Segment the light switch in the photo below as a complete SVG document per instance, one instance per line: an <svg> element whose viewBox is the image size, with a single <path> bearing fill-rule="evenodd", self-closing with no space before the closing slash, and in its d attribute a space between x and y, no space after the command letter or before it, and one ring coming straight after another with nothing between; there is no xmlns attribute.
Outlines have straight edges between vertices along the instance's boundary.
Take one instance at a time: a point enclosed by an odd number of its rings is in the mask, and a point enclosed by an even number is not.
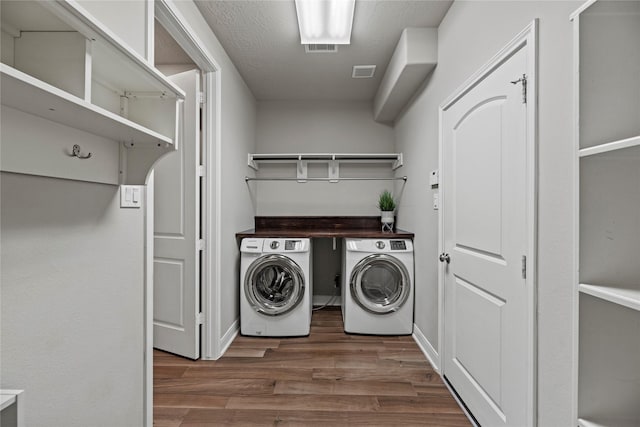
<svg viewBox="0 0 640 427"><path fill-rule="evenodd" d="M141 186L125 185L120 185L120 208L141 208L141 200L142 188Z"/></svg>

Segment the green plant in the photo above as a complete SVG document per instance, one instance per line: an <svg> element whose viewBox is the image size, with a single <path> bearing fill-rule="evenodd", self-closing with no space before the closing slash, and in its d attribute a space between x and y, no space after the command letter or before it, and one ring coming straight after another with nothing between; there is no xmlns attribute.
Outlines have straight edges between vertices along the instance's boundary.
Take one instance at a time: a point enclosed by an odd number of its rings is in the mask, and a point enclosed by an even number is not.
<svg viewBox="0 0 640 427"><path fill-rule="evenodd" d="M384 190L379 197L378 206L381 211L394 211L396 207L396 204L391 194L388 190Z"/></svg>

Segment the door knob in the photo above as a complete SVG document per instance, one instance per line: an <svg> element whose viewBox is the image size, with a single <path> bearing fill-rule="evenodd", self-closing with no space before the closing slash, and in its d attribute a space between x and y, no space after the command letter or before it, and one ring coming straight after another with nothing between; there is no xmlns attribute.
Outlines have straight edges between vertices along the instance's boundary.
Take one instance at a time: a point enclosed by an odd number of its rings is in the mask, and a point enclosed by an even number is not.
<svg viewBox="0 0 640 427"><path fill-rule="evenodd" d="M450 262L450 258L449 254L445 253L443 253L439 255L439 258L440 262L446 262L448 265Z"/></svg>

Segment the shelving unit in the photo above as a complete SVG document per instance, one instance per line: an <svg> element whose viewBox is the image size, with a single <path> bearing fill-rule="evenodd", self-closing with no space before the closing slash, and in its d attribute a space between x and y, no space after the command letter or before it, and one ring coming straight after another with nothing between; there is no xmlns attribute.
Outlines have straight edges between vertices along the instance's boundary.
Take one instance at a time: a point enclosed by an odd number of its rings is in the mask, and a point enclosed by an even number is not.
<svg viewBox="0 0 640 427"><path fill-rule="evenodd" d="M319 181L338 182L341 180L390 180L401 179L406 181L408 177L401 177L397 178L389 177L352 177L346 178L340 176L340 164L354 163L359 164L389 163L393 171L403 166L403 157L402 153L278 153L260 154L248 153L248 166L255 170L259 170L259 163L265 163L296 164L296 177L280 177L258 178L245 177L245 181L260 180L285 181L296 180L299 182L314 181ZM308 178L308 163L327 163L327 177Z"/></svg>
<svg viewBox="0 0 640 427"><path fill-rule="evenodd" d="M3 123L1 169L5 171L113 184L143 184L150 169L157 159L175 149L180 103L185 93L103 26L74 1L50 2L1 2L2 62L0 66L2 114L20 123L20 127L11 120ZM92 157L81 160L70 155L74 144L81 145L82 153L92 153ZM43 138L43 130L49 122L55 122L53 138Z"/></svg>
<svg viewBox="0 0 640 427"><path fill-rule="evenodd" d="M638 258L640 251L640 52L635 44L640 38L640 2L610 1L595 1L591 0L571 16L574 24L576 93L576 188L579 192L576 216L578 227L575 301L577 348L575 359L577 378L576 425L584 427L622 427L640 425L640 273Z"/></svg>
<svg viewBox="0 0 640 427"><path fill-rule="evenodd" d="M0 389L0 425L7 427L25 427L25 394L23 390L10 390Z"/></svg>

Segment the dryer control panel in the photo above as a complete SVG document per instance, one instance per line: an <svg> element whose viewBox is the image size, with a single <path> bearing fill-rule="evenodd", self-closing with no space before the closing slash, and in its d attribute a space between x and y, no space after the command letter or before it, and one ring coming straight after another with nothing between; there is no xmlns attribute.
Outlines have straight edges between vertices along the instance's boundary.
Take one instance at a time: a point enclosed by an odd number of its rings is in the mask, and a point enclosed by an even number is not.
<svg viewBox="0 0 640 427"><path fill-rule="evenodd" d="M391 240L390 243L391 250L405 250L407 249L406 244L406 242L402 240Z"/></svg>
<svg viewBox="0 0 640 427"><path fill-rule="evenodd" d="M285 243L285 250L289 251L290 250L297 250L301 249L301 241L299 240L286 240Z"/></svg>

